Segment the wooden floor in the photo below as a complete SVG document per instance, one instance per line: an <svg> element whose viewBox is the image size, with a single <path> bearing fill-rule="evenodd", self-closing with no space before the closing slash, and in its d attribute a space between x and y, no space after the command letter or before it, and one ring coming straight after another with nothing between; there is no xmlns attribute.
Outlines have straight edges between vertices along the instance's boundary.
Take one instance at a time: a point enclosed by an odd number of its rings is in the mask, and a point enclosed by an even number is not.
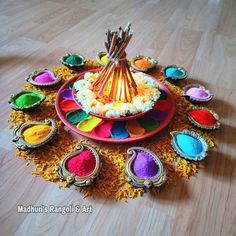
<svg viewBox="0 0 236 236"><path fill-rule="evenodd" d="M74 0L0 0L0 105L1 109L0 136L0 174L2 183L0 189L0 235L104 235L202 235L210 236L227 235L236 235L236 79L236 1L232 0L135 0L131 1L125 0L78 1ZM82 53L87 57L94 58L97 51L103 49L104 33L107 29L125 25L128 20L133 24L134 36L127 51L129 57L143 54L157 58L160 64L178 64L186 67L193 82L198 82L207 86L216 95L213 102L215 111L222 116L222 127L217 133L216 141L218 148L211 152L206 161L206 168L189 181L181 182L175 187L163 192L156 199L149 195L135 200L130 200L127 204L104 199L83 199L79 193L71 189L58 189L56 185L32 176L31 170L22 159L15 157L14 147L11 143L11 133L8 127L7 118L10 111L7 102L8 96L20 88L24 83L24 77L37 68L59 65L58 58L68 52ZM59 205L81 205L92 206L92 213L50 214L17 214L17 205Z"/></svg>

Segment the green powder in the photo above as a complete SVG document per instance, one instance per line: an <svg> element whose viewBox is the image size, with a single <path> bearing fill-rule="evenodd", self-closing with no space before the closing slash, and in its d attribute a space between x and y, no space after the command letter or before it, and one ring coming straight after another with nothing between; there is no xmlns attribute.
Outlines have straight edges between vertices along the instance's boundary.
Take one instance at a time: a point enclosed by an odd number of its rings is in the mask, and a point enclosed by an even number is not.
<svg viewBox="0 0 236 236"><path fill-rule="evenodd" d="M83 61L82 58L76 55L72 55L68 57L65 59L66 64L67 63L73 65L78 65L82 64Z"/></svg>
<svg viewBox="0 0 236 236"><path fill-rule="evenodd" d="M37 94L33 93L25 93L27 94L23 94L19 96L15 99L15 103L17 106L22 108L28 106L32 105L41 100L39 96Z"/></svg>
<svg viewBox="0 0 236 236"><path fill-rule="evenodd" d="M147 131L145 132L149 132L155 129L159 126L159 123L151 118L147 117L148 116L145 116L138 118L137 121L140 125L142 127Z"/></svg>
<svg viewBox="0 0 236 236"><path fill-rule="evenodd" d="M80 109L81 110L76 110L66 113L66 120L70 123L75 125L77 124L81 121L87 118L88 117L90 116L82 110Z"/></svg>

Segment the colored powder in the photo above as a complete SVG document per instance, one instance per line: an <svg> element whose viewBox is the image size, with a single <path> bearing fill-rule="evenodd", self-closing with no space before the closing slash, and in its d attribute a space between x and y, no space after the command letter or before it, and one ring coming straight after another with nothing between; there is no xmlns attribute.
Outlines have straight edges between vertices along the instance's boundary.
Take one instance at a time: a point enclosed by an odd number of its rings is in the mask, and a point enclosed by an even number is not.
<svg viewBox="0 0 236 236"><path fill-rule="evenodd" d="M78 124L76 127L77 127L77 129L83 132L91 132L93 129L94 128L102 121L102 119L92 116L90 116L88 117L79 123Z"/></svg>
<svg viewBox="0 0 236 236"><path fill-rule="evenodd" d="M76 110L66 113L65 117L68 122L72 124L76 125L80 122L87 118L88 117L90 116L87 113L80 109L81 110Z"/></svg>
<svg viewBox="0 0 236 236"><path fill-rule="evenodd" d="M215 119L213 115L207 110L192 110L194 111L190 111L189 114L191 117L201 125L208 126L213 126L215 123Z"/></svg>
<svg viewBox="0 0 236 236"><path fill-rule="evenodd" d="M126 129L128 132L130 137L137 137L143 135L145 133L145 129L141 127L137 121L133 120L129 121L126 124Z"/></svg>
<svg viewBox="0 0 236 236"><path fill-rule="evenodd" d="M186 91L186 95L188 95L188 96L201 99L209 97L208 93L201 88L193 88L195 87L191 88Z"/></svg>
<svg viewBox="0 0 236 236"><path fill-rule="evenodd" d="M61 91L61 95L63 99L68 100L74 100L73 95L73 93L71 89L65 89Z"/></svg>
<svg viewBox="0 0 236 236"><path fill-rule="evenodd" d="M74 65L78 65L82 64L83 60L82 58L76 55L72 55L68 57L65 59L65 62L68 64Z"/></svg>
<svg viewBox="0 0 236 236"><path fill-rule="evenodd" d="M156 176L158 172L159 169L158 166L151 156L148 153L144 152L138 152L135 158L132 163L131 168L135 176L142 178L150 179Z"/></svg>
<svg viewBox="0 0 236 236"><path fill-rule="evenodd" d="M71 82L70 84L69 82L68 89L72 89L74 84L74 82Z"/></svg>
<svg viewBox="0 0 236 236"><path fill-rule="evenodd" d="M19 96L15 99L15 104L19 107L23 108L24 107L30 106L40 101L41 99L38 94L32 93L26 93L24 94L23 94Z"/></svg>
<svg viewBox="0 0 236 236"><path fill-rule="evenodd" d="M129 135L126 129L125 128L125 122L115 122L112 128L110 133L111 137L111 138L116 139L123 139L128 138Z"/></svg>
<svg viewBox="0 0 236 236"><path fill-rule="evenodd" d="M184 153L189 156L195 156L200 154L203 150L203 148L201 142L197 139L191 136L183 134L177 134L176 137L176 142L178 146L181 150Z"/></svg>
<svg viewBox="0 0 236 236"><path fill-rule="evenodd" d="M152 119L160 122L161 121L165 120L167 118L168 114L167 112L163 111L158 111L152 110L146 115L151 118L152 118Z"/></svg>
<svg viewBox="0 0 236 236"><path fill-rule="evenodd" d="M101 60L105 65L107 61L107 56L105 55L101 57Z"/></svg>
<svg viewBox="0 0 236 236"><path fill-rule="evenodd" d="M158 90L160 91L160 95L159 100L166 100L167 99L167 95L165 91L163 90Z"/></svg>
<svg viewBox="0 0 236 236"><path fill-rule="evenodd" d="M65 165L67 170L71 173L73 173L78 176L83 177L89 176L94 170L96 165L96 161L94 156L91 150L87 150L83 151L79 154L75 156L74 156L67 161Z"/></svg>
<svg viewBox="0 0 236 236"><path fill-rule="evenodd" d="M25 129L22 134L25 141L30 144L35 144L40 142L46 138L50 133L52 131L52 127L48 125L35 125Z"/></svg>
<svg viewBox="0 0 236 236"><path fill-rule="evenodd" d="M110 132L114 122L110 121L107 121L105 120L103 121L97 126L92 130L92 135L99 137L105 138L109 138L110 136Z"/></svg>
<svg viewBox="0 0 236 236"><path fill-rule="evenodd" d="M165 111L169 111L170 110L172 105L169 101L165 100L157 100L159 101L155 102L155 104L153 108L155 110Z"/></svg>
<svg viewBox="0 0 236 236"><path fill-rule="evenodd" d="M136 60L135 59L134 65L135 63L135 66L141 69L142 69L152 66L152 63L148 60L144 58Z"/></svg>
<svg viewBox="0 0 236 236"><path fill-rule="evenodd" d="M159 125L159 122L158 122L151 118L147 116L144 116L137 119L137 120L141 127L142 126L146 131L147 132L149 132L156 129Z"/></svg>
<svg viewBox="0 0 236 236"><path fill-rule="evenodd" d="M166 76L169 77L173 77L175 78L180 77L184 75L184 72L183 71L173 67L169 67L171 68L167 68L165 71Z"/></svg>
<svg viewBox="0 0 236 236"><path fill-rule="evenodd" d="M61 101L59 105L62 111L64 112L68 112L74 110L82 108L74 101L72 100L64 100L62 101Z"/></svg>
<svg viewBox="0 0 236 236"><path fill-rule="evenodd" d="M47 83L54 82L55 80L51 74L47 72L44 72L40 74L35 77L34 80L36 82L40 83L44 84L42 83Z"/></svg>

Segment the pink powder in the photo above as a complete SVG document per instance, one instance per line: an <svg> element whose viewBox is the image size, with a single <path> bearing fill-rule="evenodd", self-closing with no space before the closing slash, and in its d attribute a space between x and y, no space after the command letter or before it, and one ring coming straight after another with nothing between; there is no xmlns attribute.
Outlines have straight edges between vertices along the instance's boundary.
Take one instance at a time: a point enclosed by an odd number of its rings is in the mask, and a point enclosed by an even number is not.
<svg viewBox="0 0 236 236"><path fill-rule="evenodd" d="M40 74L34 78L34 81L40 83L49 83L55 81L55 80L51 74L47 72L44 72Z"/></svg>
<svg viewBox="0 0 236 236"><path fill-rule="evenodd" d="M209 96L208 93L201 88L195 88L193 87L186 91L186 95L191 96L189 97L200 98L207 98Z"/></svg>

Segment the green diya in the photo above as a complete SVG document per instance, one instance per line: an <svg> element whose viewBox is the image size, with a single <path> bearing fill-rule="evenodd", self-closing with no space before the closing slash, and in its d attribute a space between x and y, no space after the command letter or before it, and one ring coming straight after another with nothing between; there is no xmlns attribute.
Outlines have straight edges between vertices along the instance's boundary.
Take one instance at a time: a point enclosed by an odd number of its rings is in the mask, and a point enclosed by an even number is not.
<svg viewBox="0 0 236 236"><path fill-rule="evenodd" d="M77 70L81 68L85 64L86 60L84 57L85 56L73 54L67 53L66 55L60 58L60 62L64 65L68 67L69 69L73 70Z"/></svg>
<svg viewBox="0 0 236 236"><path fill-rule="evenodd" d="M19 92L18 93L12 94L8 100L9 103L11 108L15 110L29 110L37 106L44 101L45 97L46 98L44 94L39 93L38 91L32 90L23 90Z"/></svg>

